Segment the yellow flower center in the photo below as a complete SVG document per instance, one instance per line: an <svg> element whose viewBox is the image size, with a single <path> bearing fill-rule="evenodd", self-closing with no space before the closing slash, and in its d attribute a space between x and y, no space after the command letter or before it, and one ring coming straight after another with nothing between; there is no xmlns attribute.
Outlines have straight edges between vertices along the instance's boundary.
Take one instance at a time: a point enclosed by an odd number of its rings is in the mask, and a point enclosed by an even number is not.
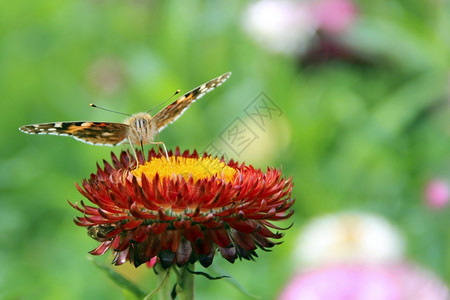
<svg viewBox="0 0 450 300"><path fill-rule="evenodd" d="M236 169L228 166L223 162L216 158L209 157L201 158L192 158L178 157L170 156L169 163L165 157L158 158L154 158L132 171L132 174L137 177L141 177L143 172L148 179L153 179L157 172L160 177L172 177L180 175L187 179L191 176L193 177L194 181L205 178L210 178L215 175L219 178L229 182L233 179L237 171Z"/></svg>

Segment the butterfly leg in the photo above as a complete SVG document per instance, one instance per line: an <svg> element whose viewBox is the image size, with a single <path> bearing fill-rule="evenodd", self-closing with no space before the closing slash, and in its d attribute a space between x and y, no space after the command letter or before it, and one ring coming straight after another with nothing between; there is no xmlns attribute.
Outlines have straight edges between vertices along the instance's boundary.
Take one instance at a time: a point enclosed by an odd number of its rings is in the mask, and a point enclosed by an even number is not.
<svg viewBox="0 0 450 300"><path fill-rule="evenodd" d="M145 162L146 158L145 154L142 139L140 142L140 149L144 159Z"/></svg>
<svg viewBox="0 0 450 300"><path fill-rule="evenodd" d="M168 162L170 162L167 149L164 143L162 142L150 142L150 144L158 145L162 145L164 149L166 158Z"/></svg>
<svg viewBox="0 0 450 300"><path fill-rule="evenodd" d="M128 139L129 143L134 155L134 158L136 162L136 168L137 166L138 165L139 165L138 157L136 151L133 146L132 141L131 143L131 138L129 135Z"/></svg>

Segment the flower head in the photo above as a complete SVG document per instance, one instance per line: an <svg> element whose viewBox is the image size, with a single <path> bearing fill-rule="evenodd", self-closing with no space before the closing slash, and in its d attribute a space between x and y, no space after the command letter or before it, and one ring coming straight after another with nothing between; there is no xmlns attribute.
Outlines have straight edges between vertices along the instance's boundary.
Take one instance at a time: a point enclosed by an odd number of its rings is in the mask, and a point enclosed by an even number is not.
<svg viewBox="0 0 450 300"><path fill-rule="evenodd" d="M282 238L282 233L271 231L283 229L272 224L271 221L285 220L293 214L291 207L294 201L291 197L292 179L283 179L279 170L268 168L266 173L249 166L231 161L227 163L206 154L200 158L196 151L190 154L187 150L182 155L177 147L175 153L169 152L169 162L163 155L150 151L146 160L139 151L135 160L128 152L122 152L119 159L112 153L112 166L104 160L104 168L98 167L96 173L76 187L95 206L87 205L82 201L71 205L85 215L75 219L75 224L88 228L88 234L101 243L91 254L100 255L112 248L114 252L114 264L119 265L128 260L137 266L157 257L163 267L167 268L174 264L181 266L199 260L204 267L211 265L217 248L225 259L233 263L236 258L252 259L257 255L255 251L258 247L264 250L280 243L273 241Z"/></svg>

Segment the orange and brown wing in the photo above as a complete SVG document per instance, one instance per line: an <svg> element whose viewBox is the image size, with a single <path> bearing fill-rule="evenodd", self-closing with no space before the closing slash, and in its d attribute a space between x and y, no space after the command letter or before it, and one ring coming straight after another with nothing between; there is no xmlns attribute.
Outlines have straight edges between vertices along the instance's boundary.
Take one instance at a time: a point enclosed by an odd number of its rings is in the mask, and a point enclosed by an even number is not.
<svg viewBox="0 0 450 300"><path fill-rule="evenodd" d="M182 96L156 114L152 120L156 125L158 132L165 128L169 124L175 121L193 102L201 97L216 87L220 85L231 76L231 72L228 72L203 84Z"/></svg>
<svg viewBox="0 0 450 300"><path fill-rule="evenodd" d="M69 136L86 143L97 145L117 145L123 142L127 139L128 129L129 128L127 124L107 122L57 122L53 123L46 123L27 125L18 128L23 132L29 134L47 134L54 135Z"/></svg>

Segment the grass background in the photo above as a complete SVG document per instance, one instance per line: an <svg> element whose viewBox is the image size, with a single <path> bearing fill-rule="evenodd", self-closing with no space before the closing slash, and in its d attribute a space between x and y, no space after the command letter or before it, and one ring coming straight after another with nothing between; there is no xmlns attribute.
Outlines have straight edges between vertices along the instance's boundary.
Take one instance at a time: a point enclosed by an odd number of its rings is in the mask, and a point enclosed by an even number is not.
<svg viewBox="0 0 450 300"><path fill-rule="evenodd" d="M231 275L252 293L267 299L274 299L295 270L290 260L296 237L305 222L318 215L352 209L367 211L385 216L395 224L407 238L407 257L432 270L450 283L450 253L449 208L432 212L424 206L422 194L425 183L434 176L450 180L450 119L449 115L450 11L448 2L419 0L401 1L358 1L359 19L345 38L345 44L370 63L357 63L344 60L330 60L321 64L303 64L298 57L273 54L261 48L242 29L242 17L247 1L105 1L99 0L61 1L23 1L0 2L0 141L0 202L0 297L6 299L125 299L122 291L87 259L87 252L96 247L97 242L88 238L84 230L74 225L72 219L77 213L66 202L82 200L74 185L95 170L95 163L109 157L111 150L118 152L121 148L95 147L67 138L48 136L28 136L17 130L23 124L68 120L123 121L121 116L89 108L90 102L126 113L145 111L165 100L176 89L187 91L212 78L228 71L234 72L229 80L190 108L179 120L164 130L160 136L168 148L201 149L216 139L235 118L245 116L244 109L263 91L283 112L249 149L234 158L260 167L281 165L286 176L294 176L296 202L293 228L286 232L283 245L275 247L272 253L260 253L256 262L236 262L233 266L216 255L215 263ZM214 281L198 278L196 284L197 298L202 299L246 299L223 280ZM128 265L117 268L148 291L155 286L153 272L142 266L137 270ZM99 259L109 263L111 257L106 256Z"/></svg>

